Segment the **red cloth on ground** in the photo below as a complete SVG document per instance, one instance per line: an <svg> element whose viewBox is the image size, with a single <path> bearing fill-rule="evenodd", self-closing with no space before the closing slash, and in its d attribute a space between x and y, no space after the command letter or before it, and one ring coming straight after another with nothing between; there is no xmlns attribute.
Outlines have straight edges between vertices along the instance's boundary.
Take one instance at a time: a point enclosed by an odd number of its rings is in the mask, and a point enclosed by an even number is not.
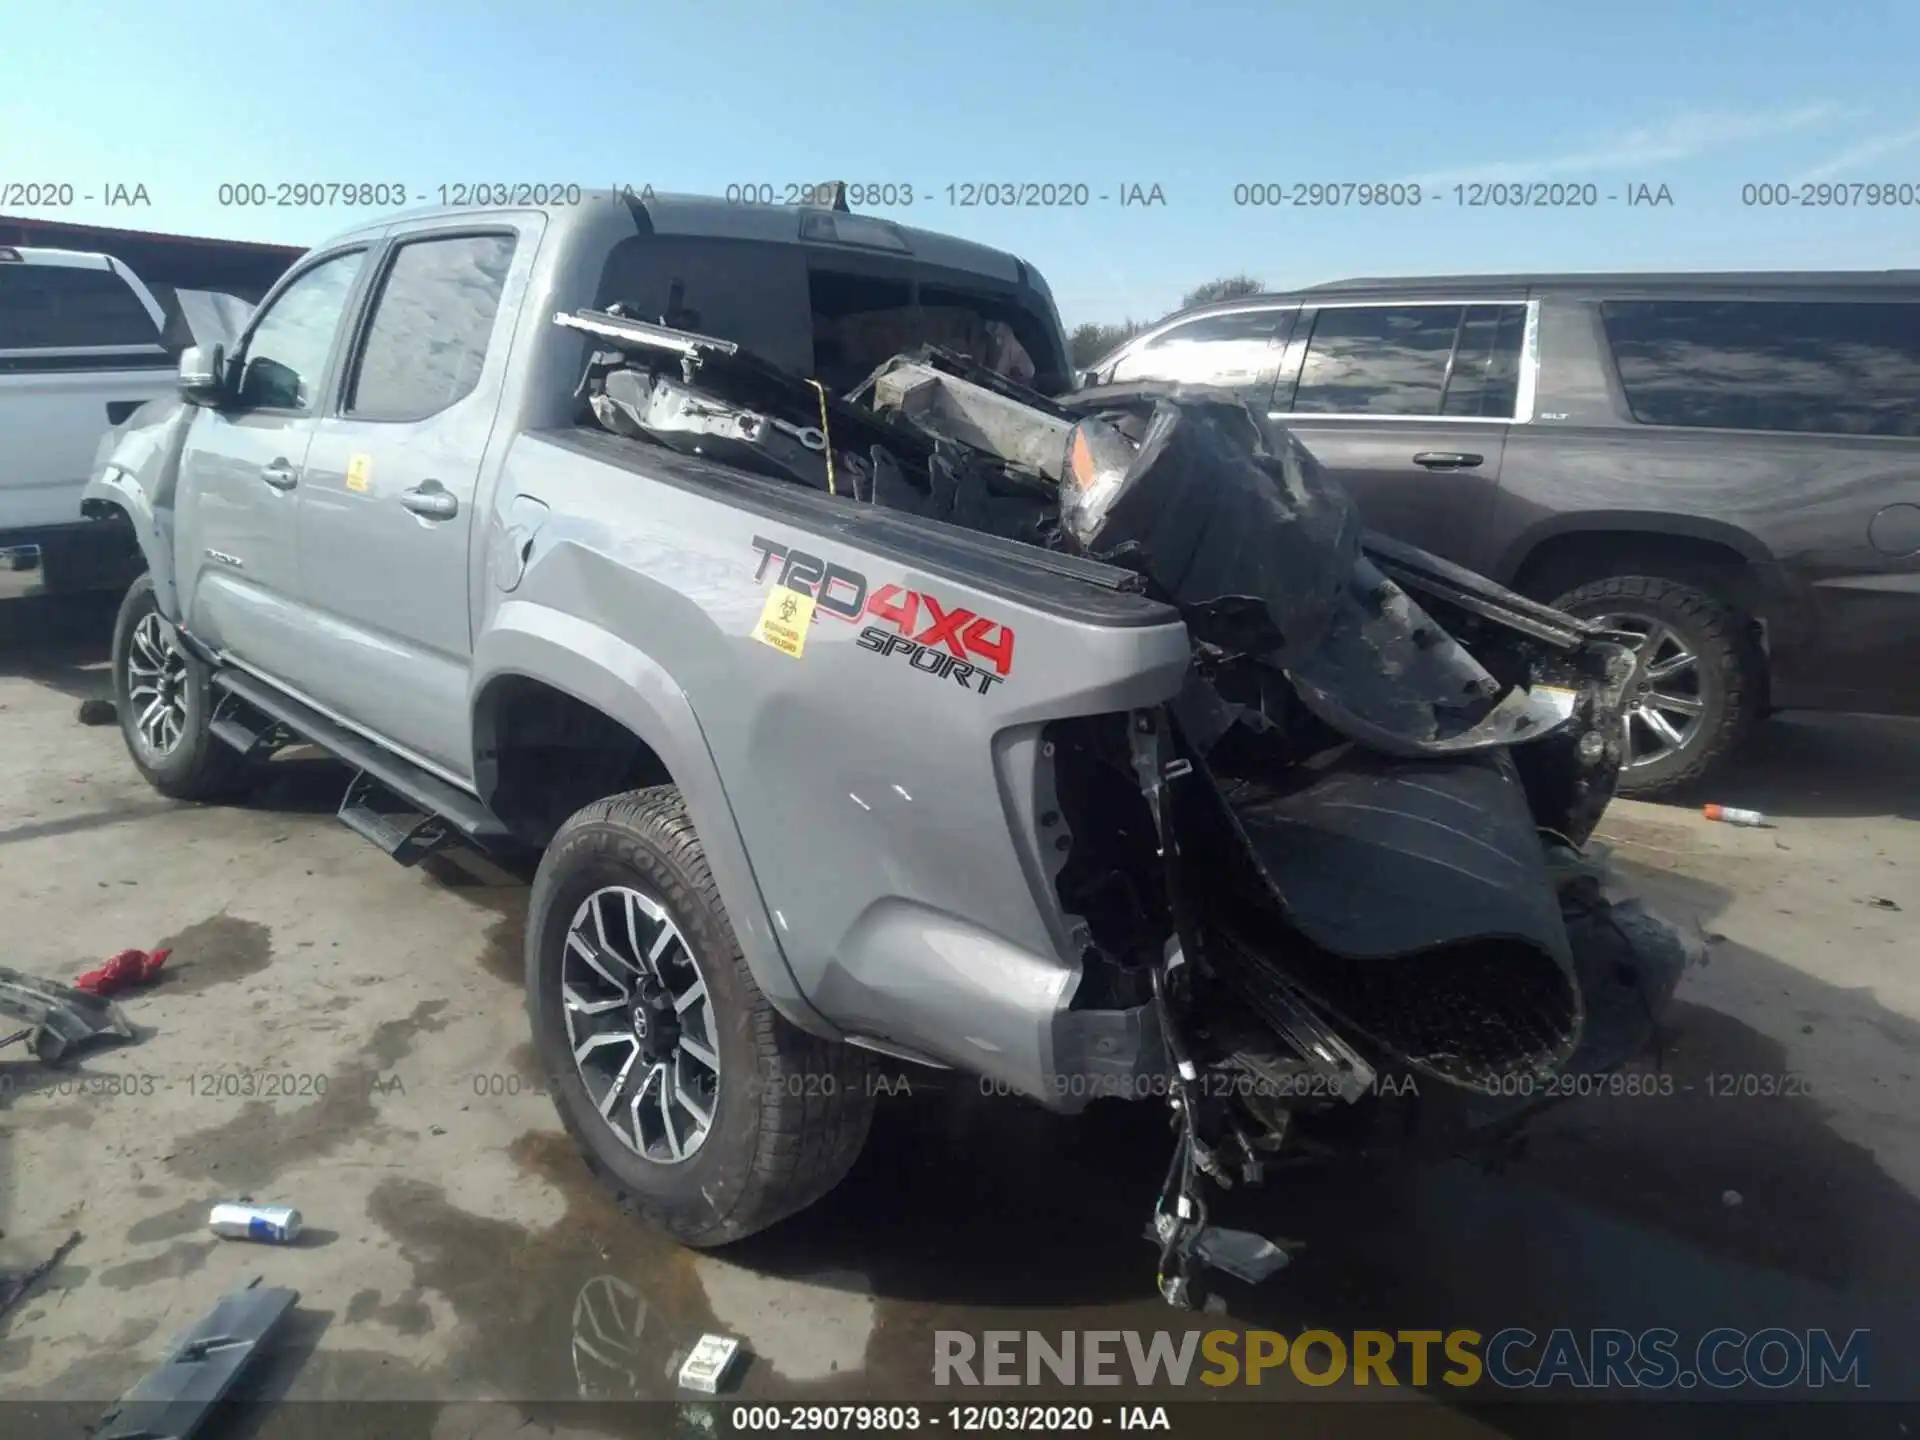
<svg viewBox="0 0 1920 1440"><path fill-rule="evenodd" d="M156 976L171 953L169 949L159 949L151 952L129 949L119 953L97 968L84 973L75 980L75 987L90 994L104 997L130 987L147 983Z"/></svg>

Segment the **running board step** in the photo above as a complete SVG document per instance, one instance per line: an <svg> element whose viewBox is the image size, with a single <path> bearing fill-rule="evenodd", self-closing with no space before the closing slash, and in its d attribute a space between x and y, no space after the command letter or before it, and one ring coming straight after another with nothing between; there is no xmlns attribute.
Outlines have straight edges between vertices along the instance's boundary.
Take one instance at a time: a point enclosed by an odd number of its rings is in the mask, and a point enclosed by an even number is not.
<svg viewBox="0 0 1920 1440"><path fill-rule="evenodd" d="M222 668L212 675L212 685L242 700L295 735L317 745L360 772L341 807L341 819L399 858L399 847L388 845L383 837L395 824L404 824L395 800L418 816L442 820L451 832L484 849L508 845L512 838L504 825L475 797L341 725L311 707L246 672ZM352 806L357 819L348 819L349 801L355 801L363 778L390 793L390 797ZM376 835L355 822L366 813Z"/></svg>
<svg viewBox="0 0 1920 1440"><path fill-rule="evenodd" d="M287 740L285 727L253 710L237 695L227 691L219 696L209 728L211 734L238 752L248 761L264 761Z"/></svg>
<svg viewBox="0 0 1920 1440"><path fill-rule="evenodd" d="M339 820L387 853L400 864L411 866L452 840L453 830L445 821L415 809L363 770L350 783L338 811Z"/></svg>

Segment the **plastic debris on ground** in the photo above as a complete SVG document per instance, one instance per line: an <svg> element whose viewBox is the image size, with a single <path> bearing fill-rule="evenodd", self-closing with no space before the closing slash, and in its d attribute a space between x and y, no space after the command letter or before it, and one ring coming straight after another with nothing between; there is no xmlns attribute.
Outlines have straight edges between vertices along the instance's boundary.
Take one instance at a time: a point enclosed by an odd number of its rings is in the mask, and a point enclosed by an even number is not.
<svg viewBox="0 0 1920 1440"><path fill-rule="evenodd" d="M1709 820L1745 827L1770 827L1770 822L1762 812L1707 803L1703 808L1703 815Z"/></svg>
<svg viewBox="0 0 1920 1440"><path fill-rule="evenodd" d="M80 975L75 982L75 987L91 995L107 996L146 984L156 978L172 951L163 947L150 952L134 949L121 951L101 965Z"/></svg>
<svg viewBox="0 0 1920 1440"><path fill-rule="evenodd" d="M705 1334L695 1344L679 1371L678 1382L682 1388L709 1395L718 1394L725 1383L741 1349L739 1340L719 1335Z"/></svg>
<svg viewBox="0 0 1920 1440"><path fill-rule="evenodd" d="M107 1000L76 988L0 966L0 1014L26 1023L25 1029L0 1037L0 1046L26 1040L42 1064L57 1064L79 1045L104 1035L133 1040L135 1032L116 1006Z"/></svg>
<svg viewBox="0 0 1920 1440"><path fill-rule="evenodd" d="M245 1287L221 1298L207 1315L170 1345L165 1360L141 1380L110 1410L95 1433L95 1440L181 1440L198 1432L297 1301L298 1291L287 1288L260 1288L258 1276Z"/></svg>

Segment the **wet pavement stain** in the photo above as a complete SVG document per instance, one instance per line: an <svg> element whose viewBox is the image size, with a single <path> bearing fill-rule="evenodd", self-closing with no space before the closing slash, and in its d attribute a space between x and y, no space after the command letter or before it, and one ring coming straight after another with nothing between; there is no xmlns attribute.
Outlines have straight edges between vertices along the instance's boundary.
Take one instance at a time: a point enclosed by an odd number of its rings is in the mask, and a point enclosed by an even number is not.
<svg viewBox="0 0 1920 1440"><path fill-rule="evenodd" d="M407 1336L417 1336L433 1331L434 1322L431 1312L423 1301L423 1288L414 1285L390 1304L382 1304L383 1294L378 1289L368 1288L356 1292L351 1298L345 1311L344 1320L349 1324L377 1323Z"/></svg>
<svg viewBox="0 0 1920 1440"><path fill-rule="evenodd" d="M24 1369L30 1361L34 1343L33 1336L0 1336L0 1376Z"/></svg>
<svg viewBox="0 0 1920 1440"><path fill-rule="evenodd" d="M669 1398L674 1392L669 1366L675 1347L682 1350L714 1323L694 1270L694 1255L627 1216L593 1180L568 1140L558 1133L530 1132L513 1145L511 1154L522 1170L559 1188L567 1208L557 1223L538 1230L462 1210L437 1185L398 1176L381 1181L368 1200L369 1220L394 1239L417 1287L442 1294L462 1324L461 1343L443 1369L441 1394L496 1394L520 1402L578 1399L582 1381L576 1369L575 1314L583 1293L607 1276L645 1297L651 1322L642 1334L611 1341L620 1352L642 1349L648 1390L635 1398Z"/></svg>
<svg viewBox="0 0 1920 1440"><path fill-rule="evenodd" d="M129 1227L125 1239L132 1244L144 1245L204 1232L208 1225L213 1201L197 1197L180 1203L170 1210L149 1215ZM155 1198L168 1193L158 1187L146 1186L140 1190L144 1198Z"/></svg>
<svg viewBox="0 0 1920 1440"><path fill-rule="evenodd" d="M177 1241L159 1255L114 1266L102 1271L99 1283L112 1290L129 1290L160 1280L175 1280L203 1268L217 1241L210 1240L201 1242Z"/></svg>
<svg viewBox="0 0 1920 1440"><path fill-rule="evenodd" d="M230 1121L180 1137L165 1163L170 1172L187 1180L214 1181L229 1189L265 1185L289 1167L331 1152L381 1120L375 1099L396 1063L409 1053L418 1035L444 1029L447 1001L421 1001L407 1017L383 1022L359 1052L330 1072L324 1096L295 1110L257 1099L247 1101Z"/></svg>
<svg viewBox="0 0 1920 1440"><path fill-rule="evenodd" d="M194 994L261 972L272 963L271 930L267 926L221 913L191 925L158 943L157 947L172 950L159 979L168 994Z"/></svg>
<svg viewBox="0 0 1920 1440"><path fill-rule="evenodd" d="M350 1299L344 1313L344 1322L350 1324L362 1323L371 1318L381 1302L382 1292L371 1287L358 1290Z"/></svg>
<svg viewBox="0 0 1920 1440"><path fill-rule="evenodd" d="M140 1349L160 1329L159 1321L127 1319L110 1334L96 1340L72 1339L62 1348L83 1345L86 1351L64 1367L59 1374L38 1389L38 1396L71 1406L86 1403L104 1403L119 1399L152 1365ZM100 1418L97 1412L84 1418L91 1424ZM33 1398L9 1395L8 1400Z"/></svg>
<svg viewBox="0 0 1920 1440"><path fill-rule="evenodd" d="M504 887L499 900L503 908L500 918L488 927L479 959L481 967L491 976L516 988L524 986L526 970L524 929L529 892L516 887L509 891Z"/></svg>
<svg viewBox="0 0 1920 1440"><path fill-rule="evenodd" d="M1852 1290L1920 1293L1920 1253L1901 1239L1920 1233L1920 1202L1883 1170L1871 1152L1832 1129L1832 1109L1810 1092L1753 1097L1738 1093L1740 1077L1786 1077L1793 1071L1783 1045L1719 1011L1677 1000L1668 1015L1664 1073L1672 1077L1671 1094L1590 1097L1536 1122L1525 1157L1509 1174L1575 1195L1584 1207L1671 1235L1710 1255ZM1913 1045L1920 1028L1893 1016L1904 1044ZM1744 1203L1730 1208L1721 1199L1727 1190L1739 1192Z"/></svg>

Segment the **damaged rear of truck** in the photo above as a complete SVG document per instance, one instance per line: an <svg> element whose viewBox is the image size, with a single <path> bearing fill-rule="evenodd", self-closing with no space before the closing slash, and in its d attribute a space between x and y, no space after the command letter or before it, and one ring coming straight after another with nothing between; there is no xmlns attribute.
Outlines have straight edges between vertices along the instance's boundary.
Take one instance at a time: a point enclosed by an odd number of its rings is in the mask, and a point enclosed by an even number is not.
<svg viewBox="0 0 1920 1440"><path fill-rule="evenodd" d="M1087 693L1071 716L994 717L1000 793L1059 955L1078 971L1064 989L983 965L976 995L950 994L932 1053L959 1058L1063 1109L1103 1095L1159 1099L1173 1108L1179 1140L1149 1232L1162 1248L1159 1285L1170 1303L1189 1303L1193 1271L1211 1266L1256 1281L1285 1263L1285 1251L1260 1237L1207 1224L1202 1185L1259 1181L1270 1156L1290 1146L1359 1147L1385 1136L1447 1148L1498 1136L1571 1077L1611 1071L1643 1050L1693 950L1670 925L1609 895L1584 847L1615 788L1636 661L1628 640L1535 603L1416 549L1362 530L1352 503L1297 441L1224 392L1149 384L1049 397L977 359L928 346L885 362L841 400L716 338L668 332L616 312L555 317L610 347L591 359L581 391L605 429L687 454L723 454L734 464L873 507L1014 540L1097 570L1069 570L1177 614L1185 650L1122 697ZM941 684L957 709L1015 679L1016 629L895 584L876 591L829 559L767 541L757 570L799 644L822 612L856 625L855 649ZM1030 1053L986 1043L982 1016L1028 1007L1039 1043ZM1024 1052L1038 1068L1013 1075L1007 1062Z"/></svg>
<svg viewBox="0 0 1920 1440"><path fill-rule="evenodd" d="M612 198L573 208L404 218L335 243L370 248L369 275L408 245L486 228L506 234L498 316L466 397L402 443L348 414L355 350L380 287L354 289L312 404L325 442L244 493L230 461L249 351L183 360L184 407L138 417L89 489L89 505L132 519L153 570L123 608L114 675L130 751L157 787L201 799L289 740L319 742L357 767L341 816L406 859L450 838L541 850L527 928L528 1014L560 1115L598 1173L688 1244L720 1244L769 1225L830 1191L866 1139L874 1053L964 1071L1064 1111L1110 1096L1171 1107L1175 1150L1150 1222L1164 1297L1184 1305L1205 1266L1255 1281L1285 1262L1281 1248L1207 1222L1205 1187L1256 1182L1275 1155L1415 1140L1447 1148L1505 1133L1563 1078L1610 1071L1643 1051L1691 951L1670 926L1610 896L1586 843L1613 792L1635 656L1604 632L1376 534L1298 441L1222 393L1146 386L1066 393L1064 345L1044 283L1014 258L841 211ZM286 524L301 535L297 588L280 591L243 545ZM399 488L423 454L447 477L471 445L471 506ZM309 565L358 516L352 567ZM450 559L427 547L471 533Z"/></svg>

